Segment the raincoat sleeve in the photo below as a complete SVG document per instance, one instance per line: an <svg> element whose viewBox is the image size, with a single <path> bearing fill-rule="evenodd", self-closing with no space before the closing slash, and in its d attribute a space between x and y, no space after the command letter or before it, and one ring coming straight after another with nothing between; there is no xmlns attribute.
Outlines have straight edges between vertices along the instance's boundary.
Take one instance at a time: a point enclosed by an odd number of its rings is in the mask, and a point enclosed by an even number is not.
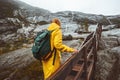
<svg viewBox="0 0 120 80"><path fill-rule="evenodd" d="M74 49L67 46L62 43L62 31L59 29L56 34L54 40L54 44L55 48L61 51L62 52L74 52Z"/></svg>

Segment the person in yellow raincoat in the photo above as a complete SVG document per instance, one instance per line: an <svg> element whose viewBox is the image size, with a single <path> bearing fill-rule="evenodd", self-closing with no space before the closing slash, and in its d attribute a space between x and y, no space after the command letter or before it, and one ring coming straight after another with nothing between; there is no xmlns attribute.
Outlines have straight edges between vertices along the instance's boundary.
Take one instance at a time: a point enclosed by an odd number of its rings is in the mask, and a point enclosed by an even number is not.
<svg viewBox="0 0 120 80"><path fill-rule="evenodd" d="M44 80L45 80L53 73L58 69L61 63L60 59L61 57L61 52L72 52L77 53L78 51L78 50L71 48L67 46L62 43L62 36L61 25L60 21L56 18L55 17L52 21L52 22L48 28L48 30L54 30L51 35L51 40L50 38L51 42L51 49L55 48L57 50L53 52L51 57L46 61L43 61L42 59L42 63L44 75ZM55 61L54 62L54 66L53 64L54 54L56 51Z"/></svg>

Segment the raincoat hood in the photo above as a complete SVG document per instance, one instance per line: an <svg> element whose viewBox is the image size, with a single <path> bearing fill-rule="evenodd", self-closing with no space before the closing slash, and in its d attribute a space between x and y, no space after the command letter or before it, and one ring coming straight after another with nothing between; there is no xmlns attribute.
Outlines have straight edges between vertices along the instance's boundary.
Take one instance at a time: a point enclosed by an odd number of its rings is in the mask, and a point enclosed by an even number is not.
<svg viewBox="0 0 120 80"><path fill-rule="evenodd" d="M58 29L56 30L60 29L60 26L55 23L51 23L49 27L46 29L51 30L53 30Z"/></svg>

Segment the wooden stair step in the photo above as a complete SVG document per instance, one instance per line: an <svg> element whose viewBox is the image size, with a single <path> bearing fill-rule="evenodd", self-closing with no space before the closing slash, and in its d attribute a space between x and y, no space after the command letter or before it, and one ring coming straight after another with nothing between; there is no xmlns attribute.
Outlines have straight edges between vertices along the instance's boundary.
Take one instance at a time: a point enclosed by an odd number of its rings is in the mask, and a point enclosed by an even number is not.
<svg viewBox="0 0 120 80"><path fill-rule="evenodd" d="M66 76L65 80L74 80L75 76L77 75L78 71L73 71L73 70L69 73L70 74Z"/></svg>
<svg viewBox="0 0 120 80"><path fill-rule="evenodd" d="M81 67L81 65L79 64L75 64L77 65L73 66L72 70L75 71L79 71Z"/></svg>

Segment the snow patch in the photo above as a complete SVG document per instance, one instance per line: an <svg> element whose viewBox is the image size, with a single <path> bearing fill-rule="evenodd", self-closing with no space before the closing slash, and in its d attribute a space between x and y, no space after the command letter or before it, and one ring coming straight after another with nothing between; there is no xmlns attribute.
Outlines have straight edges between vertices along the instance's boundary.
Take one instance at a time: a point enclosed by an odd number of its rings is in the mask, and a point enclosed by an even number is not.
<svg viewBox="0 0 120 80"><path fill-rule="evenodd" d="M115 36L120 37L120 29L113 29L108 31L102 32L102 35L106 37L109 36Z"/></svg>

